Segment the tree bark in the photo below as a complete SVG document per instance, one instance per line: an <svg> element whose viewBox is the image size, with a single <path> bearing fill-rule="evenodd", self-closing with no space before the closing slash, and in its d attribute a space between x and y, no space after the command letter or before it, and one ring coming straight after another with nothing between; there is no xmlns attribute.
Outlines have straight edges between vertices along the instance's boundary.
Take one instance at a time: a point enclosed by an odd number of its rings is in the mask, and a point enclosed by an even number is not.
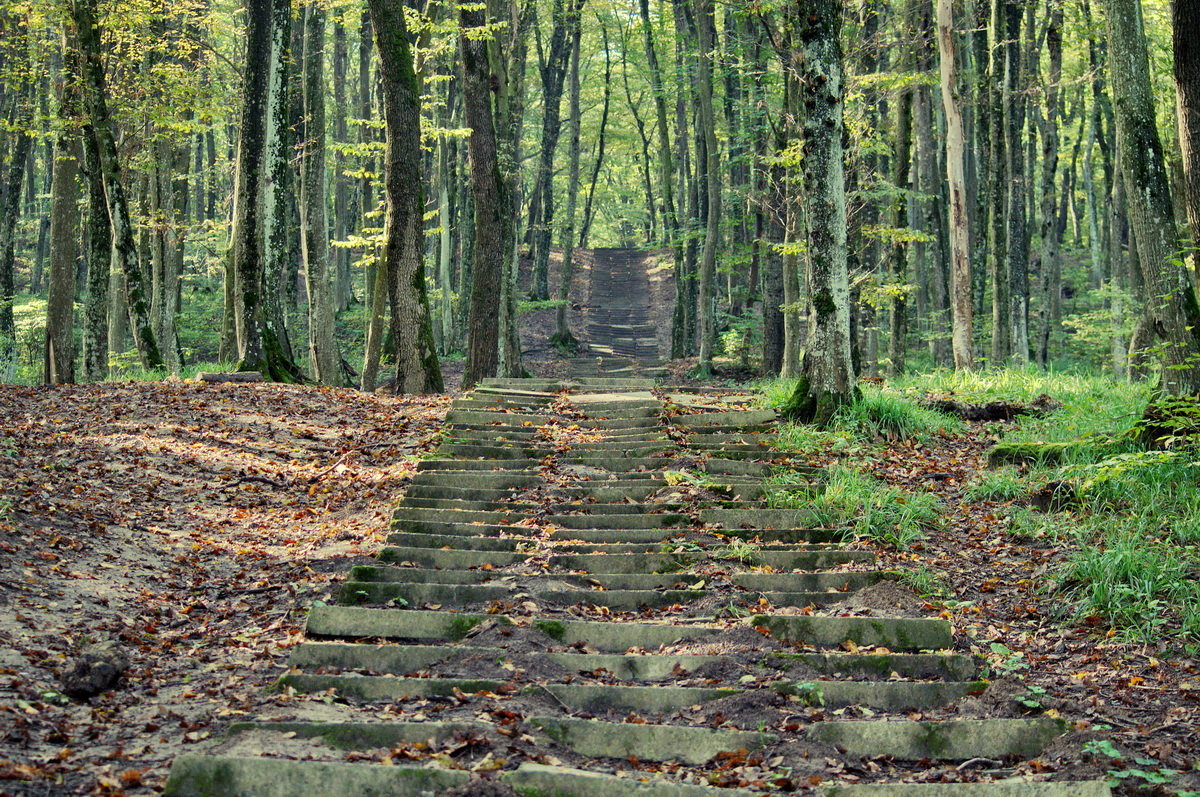
<svg viewBox="0 0 1200 797"><path fill-rule="evenodd" d="M1121 169L1125 184L1131 226L1147 294L1147 315L1162 344L1162 390L1176 396L1200 395L1200 313L1193 284L1175 258L1181 246L1174 226L1174 214L1161 142L1158 136L1141 7L1137 0L1105 0L1116 127L1119 133Z"/></svg>
<svg viewBox="0 0 1200 797"><path fill-rule="evenodd" d="M1060 142L1058 125L1060 112L1059 86L1062 76L1062 34L1063 10L1060 0L1050 0L1049 17L1045 33L1049 71L1045 84L1045 112L1041 118L1040 131L1042 142L1041 235L1040 270L1042 301L1038 316L1039 320L1036 351L1038 364L1044 368L1048 365L1050 333L1058 318L1057 296L1061 293L1060 282L1058 197L1056 186Z"/></svg>
<svg viewBox="0 0 1200 797"><path fill-rule="evenodd" d="M5 31L6 44L14 55L8 65L16 77L17 85L12 88L13 119L16 128L7 166L0 189L0 381L11 382L15 376L16 360L16 328L13 309L15 294L15 250L17 226L19 218L23 180L27 172L27 161L34 145L30 130L32 123L32 85L29 78L29 47L28 32L23 20L5 19L0 31L9 28L11 32Z"/></svg>
<svg viewBox="0 0 1200 797"><path fill-rule="evenodd" d="M113 279L112 237L99 163L99 154L93 129L85 122L80 134L83 167L87 188L86 240L87 290L84 307L83 348L83 371L85 379L95 382L104 379L109 371L109 352L115 350L109 326L110 301L119 297L119 291L109 290Z"/></svg>
<svg viewBox="0 0 1200 797"><path fill-rule="evenodd" d="M50 259L43 378L46 384L69 384L75 381L73 333L76 267L79 257L78 205L80 196L79 71L78 50L64 31L61 82L57 105L59 125L54 141L50 207ZM102 265L107 280L108 261L106 257Z"/></svg>
<svg viewBox="0 0 1200 797"><path fill-rule="evenodd" d="M810 288L812 297L813 321L799 382L786 409L788 415L804 422L827 424L839 407L854 400L857 393L851 356L849 290L846 239L846 198L844 189L843 138L844 77L840 39L842 10L839 0L799 0L796 4L803 48L796 65L807 112L804 122L804 145L805 197L811 265Z"/></svg>
<svg viewBox="0 0 1200 797"><path fill-rule="evenodd" d="M893 293L889 306L889 342L888 346L889 376L902 375L906 369L906 352L908 329L907 313L908 259L908 244L898 231L908 227L908 205L912 142L912 115L913 97L911 89L903 89L896 98L896 119L892 153L892 182L897 195L892 207L892 226L898 233L891 246L889 258L889 276Z"/></svg>
<svg viewBox="0 0 1200 797"><path fill-rule="evenodd" d="M434 343L425 284L424 258L424 203L420 139L420 85L414 66L402 6L387 0L369 0L378 51L384 111L387 128L385 171L387 210L383 255L391 307L390 326L396 349L397 374L394 385L397 393L441 392L443 384Z"/></svg>
<svg viewBox="0 0 1200 797"><path fill-rule="evenodd" d="M472 387L482 379L496 375L498 366L500 295L502 272L507 265L510 252L506 245L505 226L510 220L506 217L511 205L508 187L502 179L497 158L497 135L491 99L491 74L487 53L487 42L479 38L487 21L482 9L463 7L460 11L463 34L460 40L463 74L464 117L469 130L468 145L475 216L473 268L466 362L462 385L464 389Z"/></svg>
<svg viewBox="0 0 1200 797"><path fill-rule="evenodd" d="M280 140L279 120L285 117L280 105L286 104L286 80L279 75L286 58L285 42L289 40L280 30L279 16L290 14L290 0L251 0L247 7L246 55L233 198L233 226L231 234L230 272L234 279L232 291L239 363L236 371L260 371L273 381L300 382L303 376L282 347L279 327L273 326L268 308L286 289L280 277L276 284L270 260L288 248L272 233L283 211L271 198L268 171L274 168L272 153Z"/></svg>
<svg viewBox="0 0 1200 797"><path fill-rule="evenodd" d="M1021 49L1021 24L1025 0L1002 0L1004 71L1004 105L1005 169L1007 186L1006 207L1006 262L1010 296L1009 321L1012 359L1019 366L1029 362L1028 287L1027 176L1025 166L1024 136L1026 115L1026 100L1024 92L1024 68Z"/></svg>
<svg viewBox="0 0 1200 797"><path fill-rule="evenodd" d="M973 343L973 310L971 259L971 242L965 174L965 137L959 99L959 79L955 53L955 33L951 0L937 0L937 23L940 58L940 83L947 124L946 139L946 165L949 190L949 221L951 256L951 274L952 346L955 369L968 370L974 366Z"/></svg>
<svg viewBox="0 0 1200 797"><path fill-rule="evenodd" d="M1197 22L1200 18L1200 0L1171 0L1173 39L1174 67L1180 147L1184 174L1182 198L1190 228L1192 267L1200 266L1195 260L1195 253L1200 247L1200 38L1197 34Z"/></svg>
<svg viewBox="0 0 1200 797"><path fill-rule="evenodd" d="M561 132L561 103L571 49L570 36L573 29L578 23L584 0L554 0L552 15L552 30L545 63L539 65L542 87L543 115L540 151L535 194L540 210L535 216L531 210L533 253L533 277L530 293L531 299L549 299L548 270L555 210L553 186L553 162Z"/></svg>
<svg viewBox="0 0 1200 797"><path fill-rule="evenodd" d="M308 303L308 343L310 362L317 382L328 385L342 385L345 381L335 334L335 301L333 276L330 272L326 193L324 71L326 14L318 3L308 3L304 8L304 43L302 77L303 114L300 160L300 194L302 254ZM398 350L402 341L397 339Z"/></svg>
<svg viewBox="0 0 1200 797"><path fill-rule="evenodd" d="M715 49L715 22L712 0L697 0L696 14L699 45L697 84L697 122L705 143L703 178L707 201L704 244L700 261L697 302L697 331L698 370L701 375L711 372L712 350L715 339L715 311L716 253L719 241L722 204L719 156L713 100L713 71L712 54Z"/></svg>
<svg viewBox="0 0 1200 797"><path fill-rule="evenodd" d="M574 254L575 222L580 175L581 133L580 75L581 27L580 21L576 20L571 37L571 57L568 79L568 174L566 219L562 242L562 258L559 283L557 291L556 330L551 340L553 344L569 351L577 349L577 342L570 331L568 323L569 296L574 270L573 258Z"/></svg>

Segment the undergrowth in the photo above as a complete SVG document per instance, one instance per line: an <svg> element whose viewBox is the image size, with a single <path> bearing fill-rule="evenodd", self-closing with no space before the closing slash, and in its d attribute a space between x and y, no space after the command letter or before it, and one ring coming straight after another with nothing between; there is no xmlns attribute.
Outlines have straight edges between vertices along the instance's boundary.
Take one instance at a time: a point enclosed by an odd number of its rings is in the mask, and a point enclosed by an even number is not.
<svg viewBox="0 0 1200 797"><path fill-rule="evenodd" d="M881 386L863 385L863 401L842 410L828 429L781 423L778 446L791 450L835 455L841 464L833 467L825 495L782 493L773 498L777 503L810 507L820 522L903 547L937 526L941 506L933 495L905 493L851 469L855 464L880 453L880 441L905 438L921 441L963 429L956 420L919 405L927 395L974 403L997 401L1028 403L1044 393L1063 406L1043 416L1023 416L1015 423L985 423L981 430L1010 447L1026 446L1031 455L1020 464L981 471L963 486L962 497L968 502L1009 502L1007 534L1063 549L1064 561L1047 579L1046 589L1067 619L1104 623L1125 639L1183 645L1190 654L1200 653L1200 418L1189 418L1164 449L1146 449L1137 425L1152 397L1153 385L1121 383L1106 377L1073 373L1042 373L1032 369L970 372L935 371L896 378ZM778 380L763 386L764 404L776 405L790 393L793 382ZM1024 504L1049 492L1051 500L1040 511ZM1051 456L1036 456L1042 445Z"/></svg>
<svg viewBox="0 0 1200 797"><path fill-rule="evenodd" d="M771 506L803 508L810 514L808 520L818 526L845 529L857 536L882 542L902 549L909 546L939 524L944 510L942 503L931 493L912 493L890 485L861 472L847 467L833 467L822 491L815 494L807 490L771 492L768 500Z"/></svg>

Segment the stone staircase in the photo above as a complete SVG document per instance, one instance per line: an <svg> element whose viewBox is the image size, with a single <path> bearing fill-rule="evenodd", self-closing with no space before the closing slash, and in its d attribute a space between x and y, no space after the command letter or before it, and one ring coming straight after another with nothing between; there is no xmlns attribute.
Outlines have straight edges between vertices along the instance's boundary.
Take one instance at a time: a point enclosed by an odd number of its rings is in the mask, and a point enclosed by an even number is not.
<svg viewBox="0 0 1200 797"><path fill-rule="evenodd" d="M650 309L650 287L646 270L646 252L630 249L595 249L593 253L589 294L586 306L586 335L589 350L597 354L629 359L658 357L658 331ZM581 371L579 375L589 375Z"/></svg>
<svg viewBox="0 0 1200 797"><path fill-rule="evenodd" d="M658 364L580 360L570 381L492 379L454 403L437 457L422 461L376 564L352 568L335 605L314 605L280 687L298 696L261 720L237 723L205 753L177 758L166 790L173 795L355 795L496 794L681 797L818 789L829 795L1106 796L1105 784L1003 779L1014 763L1034 757L1064 729L1061 721L1043 717L978 717L956 707L984 690L972 658L955 652L952 630L943 618L887 616L852 608L856 599L893 586L869 552L801 522L801 512L768 508L773 490L820 489L820 472L801 468L788 485L771 477L788 456L769 447L772 416L734 392L660 389L634 373L655 373ZM997 771L982 776L971 761Z"/></svg>

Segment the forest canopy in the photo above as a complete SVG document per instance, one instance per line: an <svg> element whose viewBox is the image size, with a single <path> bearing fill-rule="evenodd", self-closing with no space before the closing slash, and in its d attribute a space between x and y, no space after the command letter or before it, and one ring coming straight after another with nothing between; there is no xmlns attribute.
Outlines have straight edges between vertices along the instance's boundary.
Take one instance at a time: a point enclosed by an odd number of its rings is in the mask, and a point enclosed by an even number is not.
<svg viewBox="0 0 1200 797"><path fill-rule="evenodd" d="M696 357L700 373L727 357L768 375L801 376L849 396L855 378L919 368L1041 365L1146 375L1165 362L1161 382L1171 393L1200 393L1192 240L1200 224L1199 9L1195 0L865 0L861 2L664 0L325 1L6 0L0 8L0 381L52 383L240 369L261 371L270 379L422 392L442 390L441 363L464 360L464 383L523 372L518 319L528 310L556 310L554 342L568 352L578 343L567 310L574 253L596 247L665 250L674 287L671 357Z"/></svg>

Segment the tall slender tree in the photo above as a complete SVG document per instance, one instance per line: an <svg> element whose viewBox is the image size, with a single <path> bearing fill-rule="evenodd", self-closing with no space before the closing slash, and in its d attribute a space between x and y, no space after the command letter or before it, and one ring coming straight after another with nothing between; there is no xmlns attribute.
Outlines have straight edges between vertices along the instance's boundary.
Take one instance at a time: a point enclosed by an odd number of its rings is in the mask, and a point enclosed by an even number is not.
<svg viewBox="0 0 1200 797"><path fill-rule="evenodd" d="M383 259L391 307L390 326L396 349L397 373L393 388L399 393L441 392L443 384L434 343L425 283L424 254L424 204L420 141L420 84L415 70L402 6L387 0L369 0L379 58L384 113L387 129L384 184L387 202Z"/></svg>

